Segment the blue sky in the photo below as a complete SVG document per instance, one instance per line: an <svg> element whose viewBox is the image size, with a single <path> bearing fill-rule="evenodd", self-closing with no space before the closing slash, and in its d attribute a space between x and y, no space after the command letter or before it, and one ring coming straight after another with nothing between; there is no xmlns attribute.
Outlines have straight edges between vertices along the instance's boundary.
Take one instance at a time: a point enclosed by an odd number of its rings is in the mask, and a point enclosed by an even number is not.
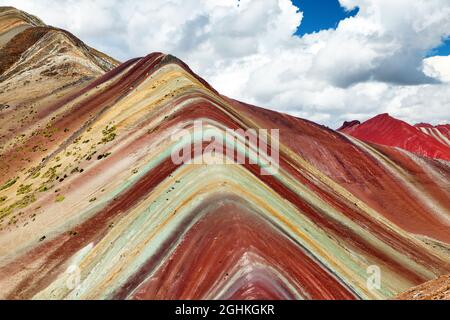
<svg viewBox="0 0 450 320"><path fill-rule="evenodd" d="M299 8L304 13L301 25L298 29L296 35L303 35L309 33L317 32L321 30L333 28L334 30L340 21L348 17L354 16L358 13L358 9L352 10L350 12L341 7L338 0L324 0L320 1L316 0L292 0L293 4ZM447 39L441 46L430 51L428 56L446 56L450 55L450 39Z"/></svg>
<svg viewBox="0 0 450 320"><path fill-rule="evenodd" d="M446 39L443 44L439 47L434 49L430 52L429 56L435 56L437 55L442 56L446 56L450 55L450 39Z"/></svg>
<svg viewBox="0 0 450 320"><path fill-rule="evenodd" d="M324 29L334 28L335 29L340 21L348 17L356 15L358 9L348 12L340 6L338 0L327 0L323 1L311 0L292 0L293 4L299 8L304 13L302 22L297 32L298 35L303 35L308 33L317 32Z"/></svg>

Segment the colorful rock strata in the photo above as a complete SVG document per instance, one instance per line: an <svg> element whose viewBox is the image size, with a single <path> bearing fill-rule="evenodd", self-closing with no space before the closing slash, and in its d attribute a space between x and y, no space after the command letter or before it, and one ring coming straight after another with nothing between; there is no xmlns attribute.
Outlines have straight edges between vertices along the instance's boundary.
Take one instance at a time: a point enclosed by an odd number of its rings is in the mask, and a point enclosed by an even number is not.
<svg viewBox="0 0 450 320"><path fill-rule="evenodd" d="M177 58L163 53L156 53L126 62L115 68L112 59L108 68L99 66L98 60L75 45L67 52L83 56L85 69L71 63L67 70L81 75L82 80L67 86L66 77L57 67L39 81L39 70L50 70L57 59L49 50L51 65L38 67L24 60L35 47L48 45L40 39L8 68L15 98L6 91L0 94L0 103L8 107L0 111L0 293L1 299L386 299L450 272L450 168L448 162L423 157L395 148L367 143L308 121L242 103L221 95ZM172 138L182 130L192 133L195 122L200 120L205 130L223 133L228 129L279 129L279 169L271 175L261 174L260 165L249 161L241 165L175 164L171 157L176 142ZM19 88L20 71L14 71L22 62L28 73L37 77L28 90ZM260 146L245 140L233 156L249 159ZM368 286L374 265L379 271L379 286ZM59 89L41 90L50 84ZM38 100L33 90L43 92Z"/></svg>

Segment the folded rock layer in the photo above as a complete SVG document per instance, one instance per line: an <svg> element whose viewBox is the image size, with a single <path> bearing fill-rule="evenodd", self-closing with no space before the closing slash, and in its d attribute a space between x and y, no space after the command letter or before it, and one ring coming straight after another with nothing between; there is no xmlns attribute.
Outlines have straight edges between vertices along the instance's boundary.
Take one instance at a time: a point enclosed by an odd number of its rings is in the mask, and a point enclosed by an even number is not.
<svg viewBox="0 0 450 320"><path fill-rule="evenodd" d="M242 103L221 95L180 60L162 53L153 53L145 57L131 60L105 73L99 69L95 78L78 84L63 94L48 91L39 103L39 111L21 128L12 122L18 111L11 107L0 112L10 126L1 126L2 143L0 174L0 298L19 299L381 299L393 297L411 288L450 272L449 244L450 240L450 169L447 162L421 157L398 149L369 144L308 121ZM246 158L245 164L212 164L176 163L171 156L178 142L172 138L182 132L191 133L192 139L182 142L187 151L201 149L197 156L212 155L207 143L195 131L199 120L204 131L223 136L225 144L237 143L236 153L214 152L214 157ZM249 129L279 129L279 168L270 175L262 174L263 163L253 160L261 146L243 138L242 132ZM89 59L87 74L98 65ZM379 286L370 285L374 276L379 278ZM47 75L56 84L59 75ZM23 104L27 97L21 97L15 106ZM225 135L232 128L234 136Z"/></svg>

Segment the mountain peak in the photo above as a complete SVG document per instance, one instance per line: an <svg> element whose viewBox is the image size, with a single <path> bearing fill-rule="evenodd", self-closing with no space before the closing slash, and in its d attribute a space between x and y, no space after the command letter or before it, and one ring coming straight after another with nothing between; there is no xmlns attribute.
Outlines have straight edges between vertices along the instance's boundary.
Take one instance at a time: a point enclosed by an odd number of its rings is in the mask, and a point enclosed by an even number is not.
<svg viewBox="0 0 450 320"><path fill-rule="evenodd" d="M417 126L412 126L406 122L393 117L387 113L383 113L372 118L359 125L342 127L337 131L350 135L363 141L394 147L400 148L426 157L440 159L450 161L450 135L447 130L444 134L448 134L448 139L442 136L441 132L437 133L427 129L433 129L433 126L422 124Z"/></svg>
<svg viewBox="0 0 450 320"><path fill-rule="evenodd" d="M45 113L46 108L50 107L50 102L60 98L67 93L82 86L116 67L119 63L115 60L100 52L91 48L70 33L64 30L45 25L41 20L24 12L11 7L1 7L0 13L0 109L8 108L8 112L3 112L0 119L4 134L0 136L0 143L15 135L30 124L38 112Z"/></svg>
<svg viewBox="0 0 450 320"><path fill-rule="evenodd" d="M13 7L0 7L0 48L7 44L14 37L21 32L31 27L41 27L46 26L44 22L35 16L27 13L23 11L17 9Z"/></svg>
<svg viewBox="0 0 450 320"><path fill-rule="evenodd" d="M392 116L388 113L382 113L366 121L368 122L372 122L377 123L375 122L382 123L395 123L399 125L404 124L402 123L407 124L405 121L398 119Z"/></svg>
<svg viewBox="0 0 450 320"><path fill-rule="evenodd" d="M24 11L18 9L12 6L0 6L0 14L3 18L7 17L12 20L16 19L17 20L21 20L29 24L36 26L45 25L45 24L41 19L34 15L28 13Z"/></svg>
<svg viewBox="0 0 450 320"><path fill-rule="evenodd" d="M337 130L337 131L341 131L352 127L355 126L359 125L362 123L358 120L354 120L350 121L345 121L342 126L338 129Z"/></svg>

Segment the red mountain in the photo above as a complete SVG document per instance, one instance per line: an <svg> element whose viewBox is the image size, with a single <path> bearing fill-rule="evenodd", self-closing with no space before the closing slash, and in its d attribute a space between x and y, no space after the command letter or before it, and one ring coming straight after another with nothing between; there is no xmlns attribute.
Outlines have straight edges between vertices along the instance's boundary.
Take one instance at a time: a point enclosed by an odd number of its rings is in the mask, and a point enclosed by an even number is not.
<svg viewBox="0 0 450 320"><path fill-rule="evenodd" d="M434 126L425 123L421 123L414 126L424 133L434 138L440 142L448 146L450 146L450 124Z"/></svg>
<svg viewBox="0 0 450 320"><path fill-rule="evenodd" d="M348 122L337 130L341 132L352 136L362 141L374 143L403 149L425 157L450 161L450 125L434 127L432 125L424 124L413 126L405 122L392 117L388 114L381 114L361 124L354 122Z"/></svg>

